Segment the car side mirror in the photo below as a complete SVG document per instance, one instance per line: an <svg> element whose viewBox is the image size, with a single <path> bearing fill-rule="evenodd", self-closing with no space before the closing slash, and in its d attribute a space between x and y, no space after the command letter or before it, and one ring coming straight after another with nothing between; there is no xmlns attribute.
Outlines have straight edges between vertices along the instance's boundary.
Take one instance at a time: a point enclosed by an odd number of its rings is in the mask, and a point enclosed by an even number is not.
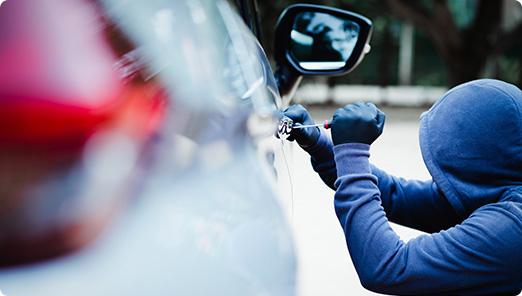
<svg viewBox="0 0 522 296"><path fill-rule="evenodd" d="M366 53L370 51L369 41L372 33L372 22L364 16L351 12L319 5L303 4L296 4L288 7L281 15L278 21L275 38L275 56L278 68L276 75L282 95L287 95L298 83L302 75L341 75L349 73L360 63Z"/></svg>

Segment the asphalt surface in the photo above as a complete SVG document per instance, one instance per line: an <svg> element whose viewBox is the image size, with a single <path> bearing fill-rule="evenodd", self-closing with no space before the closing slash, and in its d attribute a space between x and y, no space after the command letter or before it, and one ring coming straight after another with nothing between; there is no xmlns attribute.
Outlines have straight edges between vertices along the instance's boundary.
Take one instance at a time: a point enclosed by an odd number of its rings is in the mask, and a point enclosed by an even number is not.
<svg viewBox="0 0 522 296"><path fill-rule="evenodd" d="M333 205L333 191L324 185L312 169L307 155L297 145L293 145L289 157L289 165L292 172L293 192L293 214L289 215L293 226L299 263L298 284L298 295L308 296L317 295L377 295L364 289L360 284L347 250L342 230L335 215ZM430 178L422 159L418 142L418 123L420 114L426 110L418 109L383 109L387 116L386 123L383 135L371 147L371 162L389 173L409 179L418 179L425 180ZM309 109L316 122L329 118L335 110L331 108L315 108ZM406 241L423 233L418 231L396 225L392 226L401 238Z"/></svg>

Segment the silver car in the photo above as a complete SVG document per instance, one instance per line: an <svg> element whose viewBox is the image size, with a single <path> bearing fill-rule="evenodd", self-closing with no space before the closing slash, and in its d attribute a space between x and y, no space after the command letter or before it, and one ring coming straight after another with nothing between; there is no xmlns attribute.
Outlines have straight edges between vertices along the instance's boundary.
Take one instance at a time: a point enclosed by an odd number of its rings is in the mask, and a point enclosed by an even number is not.
<svg viewBox="0 0 522 296"><path fill-rule="evenodd" d="M8 0L0 8L0 44L23 44L20 36L29 36L49 70L43 77L54 77L63 93L71 89L93 93L115 79L127 89L140 89L137 101L159 96L161 100L152 107L159 115L148 121L126 121L122 128L105 128L87 134L65 169L26 180L12 191L0 190L0 201L10 201L12 192L16 192L16 201L0 203L0 213L9 213L0 218L0 266L0 290L6 295L294 295L296 291L296 256L289 224L291 191L283 144L274 136L282 108L288 104L303 75L340 75L351 71L368 51L372 22L353 13L316 5L295 5L287 9L279 20L275 43L277 70L275 75L256 36L255 1L154 0L150 1L118 0L85 1L81 0ZM39 142L32 147L0 151L0 159L20 159L43 152ZM41 81L22 71L36 72L36 62L19 71L25 85ZM0 99L15 82L17 65L13 63L10 83L0 83ZM4 163L0 168L0 182L9 188L13 182ZM20 147L22 139L5 137L6 147ZM14 51L0 50L0 60L15 60ZM0 100L0 107L22 100L17 97ZM56 115L52 114L40 123L46 128ZM27 171L43 167L29 161ZM153 130L145 136L128 130ZM56 140L45 133L45 146ZM129 115L114 107L119 119ZM29 112L24 102L16 112ZM109 67L103 66L101 55L107 57ZM36 130L23 139L34 140ZM44 160L54 161L46 149ZM100 103L82 101L82 107ZM318 38L324 30L337 30ZM76 124L71 118L60 125ZM113 53L104 55L103 45ZM13 91L26 94L20 86ZM140 107L146 114L149 107ZM15 124L21 117L12 117Z"/></svg>

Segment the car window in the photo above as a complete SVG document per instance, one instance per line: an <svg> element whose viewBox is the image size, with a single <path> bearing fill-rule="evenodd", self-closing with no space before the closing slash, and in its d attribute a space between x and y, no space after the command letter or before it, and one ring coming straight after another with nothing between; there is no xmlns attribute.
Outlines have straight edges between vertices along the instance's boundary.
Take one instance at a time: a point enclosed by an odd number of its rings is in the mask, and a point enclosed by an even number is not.
<svg viewBox="0 0 522 296"><path fill-rule="evenodd" d="M231 10L229 6L221 5L220 9L227 29L227 60L225 72L230 84L234 89L239 97L244 100L250 99L259 111L263 111L263 107L271 109L280 107L280 100L273 74L263 49L257 40L236 13Z"/></svg>

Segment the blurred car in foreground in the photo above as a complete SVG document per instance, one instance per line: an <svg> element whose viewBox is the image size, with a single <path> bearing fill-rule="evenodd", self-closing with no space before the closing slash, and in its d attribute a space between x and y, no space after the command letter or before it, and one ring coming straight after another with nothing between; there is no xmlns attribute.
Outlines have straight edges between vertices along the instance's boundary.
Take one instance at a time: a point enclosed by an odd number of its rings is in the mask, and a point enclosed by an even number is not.
<svg viewBox="0 0 522 296"><path fill-rule="evenodd" d="M260 44L232 5L228 1L26 0L9 0L0 7L0 150L0 288L6 295L288 295L295 294L296 257L283 199L278 192L277 177L285 174L281 143L273 137L283 103L280 92L288 98L303 74L343 74L353 69L367 51L371 22L357 15L315 6L295 6L282 17L279 28L278 74L274 75ZM336 55L336 61L307 57L302 62L296 59L285 36L294 38L302 51L312 44L292 29L296 16L315 12L323 14L317 24L327 26L330 13L339 32L321 41L334 43L328 50L352 51ZM344 27L360 32L357 41L344 42L338 39L354 37L342 32L344 18L353 24ZM255 8L255 2L235 1L242 7Z"/></svg>

